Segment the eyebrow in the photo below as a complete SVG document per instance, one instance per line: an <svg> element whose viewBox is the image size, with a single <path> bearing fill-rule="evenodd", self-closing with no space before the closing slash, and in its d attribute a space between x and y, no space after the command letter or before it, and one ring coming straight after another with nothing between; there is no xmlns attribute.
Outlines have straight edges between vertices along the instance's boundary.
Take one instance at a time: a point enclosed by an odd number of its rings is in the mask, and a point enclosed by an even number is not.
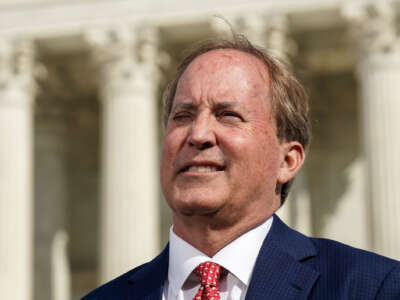
<svg viewBox="0 0 400 300"><path fill-rule="evenodd" d="M219 110L229 108L235 108L233 107L237 106L237 102L218 102L220 103L216 103L215 108L217 110Z"/></svg>
<svg viewBox="0 0 400 300"><path fill-rule="evenodd" d="M196 105L192 104L194 103L185 102L187 103L183 102L178 104L173 107L172 112L176 111L178 109L195 110L196 109Z"/></svg>
<svg viewBox="0 0 400 300"><path fill-rule="evenodd" d="M174 112L179 109L187 110L191 110L193 111L197 109L197 105L194 104L190 102L181 102L183 103L176 104L171 111L172 112ZM226 102L219 102L214 105L213 110L221 110L231 108L233 108L237 106L237 102L228 102L224 101Z"/></svg>

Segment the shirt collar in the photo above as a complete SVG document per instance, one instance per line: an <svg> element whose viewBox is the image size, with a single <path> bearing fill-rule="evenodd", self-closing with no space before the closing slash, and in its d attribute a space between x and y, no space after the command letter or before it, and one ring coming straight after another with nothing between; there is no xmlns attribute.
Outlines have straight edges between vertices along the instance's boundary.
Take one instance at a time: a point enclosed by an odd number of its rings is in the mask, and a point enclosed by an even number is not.
<svg viewBox="0 0 400 300"><path fill-rule="evenodd" d="M255 263L262 244L272 225L273 218L272 216L264 222L237 238L215 254L212 258L203 253L176 235L171 226L170 233L170 243L168 280L177 294L185 281L195 268L201 263L205 261L212 261L222 266L235 276L248 287ZM247 259L242 259L244 257Z"/></svg>

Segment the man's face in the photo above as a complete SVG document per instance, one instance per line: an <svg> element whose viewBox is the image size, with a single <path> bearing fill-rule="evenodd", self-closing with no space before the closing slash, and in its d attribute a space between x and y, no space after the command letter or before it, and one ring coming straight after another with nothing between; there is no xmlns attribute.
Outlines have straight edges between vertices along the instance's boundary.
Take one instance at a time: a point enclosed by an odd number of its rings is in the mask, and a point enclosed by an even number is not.
<svg viewBox="0 0 400 300"><path fill-rule="evenodd" d="M245 218L263 218L272 214L279 206L279 196L276 191L276 187L279 182L280 168L284 159L284 148L277 138L275 121L271 107L269 76L265 65L255 57L246 53L229 49L220 49L208 52L196 58L187 68L180 79L167 125L163 146L161 168L161 183L164 195L174 214L174 223L181 218L197 216L212 216L220 226L228 226Z"/></svg>

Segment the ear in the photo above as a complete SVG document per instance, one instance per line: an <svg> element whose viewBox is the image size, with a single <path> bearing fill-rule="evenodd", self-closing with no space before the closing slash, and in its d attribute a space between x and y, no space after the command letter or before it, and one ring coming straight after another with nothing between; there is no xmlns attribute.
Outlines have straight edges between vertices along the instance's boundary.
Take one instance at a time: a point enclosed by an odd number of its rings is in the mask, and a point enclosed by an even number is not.
<svg viewBox="0 0 400 300"><path fill-rule="evenodd" d="M285 142L281 144L282 154L282 160L279 171L277 181L278 184L284 184L295 177L298 172L303 164L305 157L305 152L302 146L299 142L295 141Z"/></svg>

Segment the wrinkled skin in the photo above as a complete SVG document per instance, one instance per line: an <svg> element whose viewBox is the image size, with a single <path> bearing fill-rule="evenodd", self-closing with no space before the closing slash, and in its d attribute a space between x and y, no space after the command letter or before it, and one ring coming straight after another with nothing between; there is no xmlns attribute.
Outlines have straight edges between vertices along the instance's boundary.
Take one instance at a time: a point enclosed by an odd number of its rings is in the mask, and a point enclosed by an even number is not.
<svg viewBox="0 0 400 300"><path fill-rule="evenodd" d="M271 105L268 69L264 64L252 55L231 49L220 49L208 52L196 58L188 67L180 78L164 138L161 167L161 183L164 195L173 212L174 232L182 238L207 254L212 255L229 242L271 216L279 207L279 189L282 184L293 178L304 160L304 151L298 142L282 142L277 137L275 121ZM221 238L220 245L212 246L212 251L207 249Z"/></svg>

